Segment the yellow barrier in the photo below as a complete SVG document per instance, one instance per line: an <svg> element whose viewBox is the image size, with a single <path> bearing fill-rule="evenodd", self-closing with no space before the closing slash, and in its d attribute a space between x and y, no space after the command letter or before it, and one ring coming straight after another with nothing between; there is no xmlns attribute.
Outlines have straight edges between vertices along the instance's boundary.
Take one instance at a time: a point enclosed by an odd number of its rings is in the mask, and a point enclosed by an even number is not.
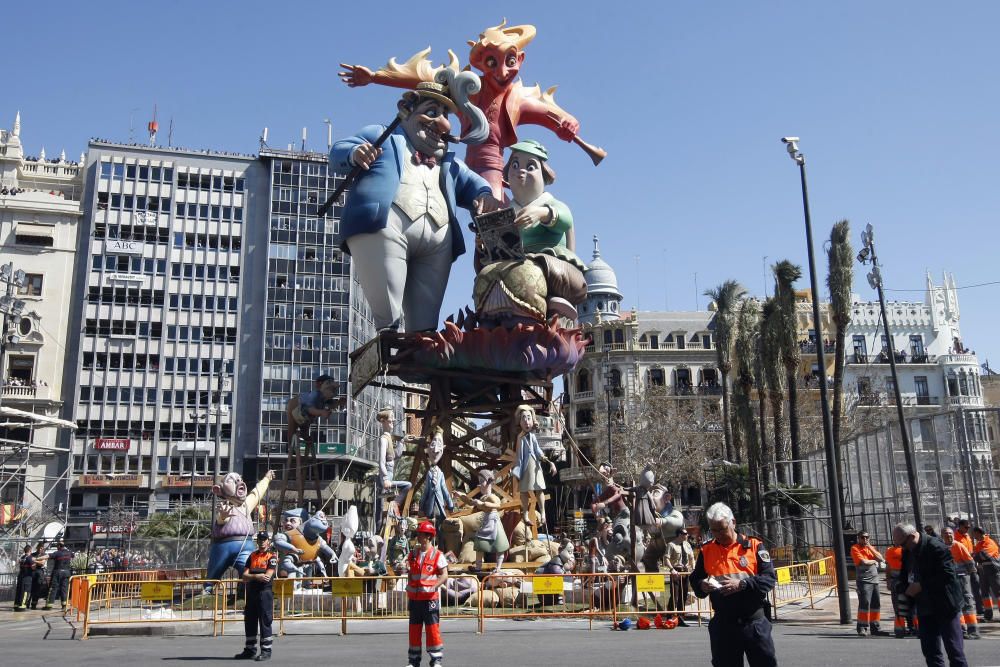
<svg viewBox="0 0 1000 667"><path fill-rule="evenodd" d="M808 600L811 608L815 608L815 598L836 589L836 575L833 556L820 559L776 568L777 584L771 594L771 601L775 619L777 616L777 610L787 605Z"/></svg>
<svg viewBox="0 0 1000 667"><path fill-rule="evenodd" d="M165 581L148 580L102 581L95 583L93 579L101 575L77 575L71 579L71 591L76 593L76 597L71 596L70 603L77 612L77 618L83 620L82 639L88 639L92 624L108 625L203 622L210 621L213 625L213 636L217 634L222 604L219 587L212 593L205 593L205 584L212 583L201 579L188 579Z"/></svg>
<svg viewBox="0 0 1000 667"><path fill-rule="evenodd" d="M632 583L636 589L636 599L641 607L633 608L630 599L622 601L628 604L629 612L641 615L650 615L661 614L667 616L695 616L699 627L703 622L703 616L710 616L712 612L708 600L694 596L689 583L690 573L646 573L633 575Z"/></svg>
<svg viewBox="0 0 1000 667"><path fill-rule="evenodd" d="M663 573L578 574L558 575L497 573L482 578L466 574L453 574L441 595L441 618L477 618L479 633L485 632L485 619L565 617L588 618L591 629L595 618L607 618L615 623L622 614L695 615L700 625L712 612L707 601L699 597L689 604L685 585L688 574L673 578ZM223 633L226 623L242 622L243 588L236 579L213 581L188 578L164 581L158 571L74 575L70 582L70 607L83 622L82 638L87 639L93 624L109 625L202 622L212 622L213 636ZM274 583L274 617L278 634L284 634L286 621L340 621L342 635L347 633L349 621L409 618L404 576L276 579ZM780 607L807 600L812 607L817 597L836 589L836 575L832 556L804 563L776 568L778 584L770 595L775 614ZM623 595L631 584L643 606L636 610ZM204 593L207 585L214 587L212 593Z"/></svg>
<svg viewBox="0 0 1000 667"><path fill-rule="evenodd" d="M507 574L502 572L486 576L482 582L479 596L479 632L485 632L485 620L505 618L584 617L589 619L592 630L594 617L606 617L616 623L619 595L629 577L622 575L600 573L556 575L536 574Z"/></svg>

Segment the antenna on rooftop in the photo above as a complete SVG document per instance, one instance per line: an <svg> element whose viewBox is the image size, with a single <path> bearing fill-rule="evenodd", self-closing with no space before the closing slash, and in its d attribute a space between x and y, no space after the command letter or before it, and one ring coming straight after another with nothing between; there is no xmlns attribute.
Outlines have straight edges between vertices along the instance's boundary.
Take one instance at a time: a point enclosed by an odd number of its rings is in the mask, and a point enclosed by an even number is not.
<svg viewBox="0 0 1000 667"><path fill-rule="evenodd" d="M268 132L268 128L264 127L261 135L259 138L259 149L262 150L267 146Z"/></svg>
<svg viewBox="0 0 1000 667"><path fill-rule="evenodd" d="M169 122L168 137L168 147L172 147L172 136L174 123L173 122L173 118L171 117Z"/></svg>
<svg viewBox="0 0 1000 667"><path fill-rule="evenodd" d="M301 143L301 149L304 153L306 150L307 132L307 128L303 126L302 130Z"/></svg>

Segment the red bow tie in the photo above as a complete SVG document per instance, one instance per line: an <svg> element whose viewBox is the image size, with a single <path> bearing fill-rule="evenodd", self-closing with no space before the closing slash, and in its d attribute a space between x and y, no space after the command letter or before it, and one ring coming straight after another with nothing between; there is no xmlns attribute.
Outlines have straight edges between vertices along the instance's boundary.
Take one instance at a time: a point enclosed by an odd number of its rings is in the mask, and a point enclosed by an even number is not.
<svg viewBox="0 0 1000 667"><path fill-rule="evenodd" d="M437 158L433 156L428 156L423 154L419 151L415 151L413 157L413 163L416 165L423 165L433 169L437 164Z"/></svg>

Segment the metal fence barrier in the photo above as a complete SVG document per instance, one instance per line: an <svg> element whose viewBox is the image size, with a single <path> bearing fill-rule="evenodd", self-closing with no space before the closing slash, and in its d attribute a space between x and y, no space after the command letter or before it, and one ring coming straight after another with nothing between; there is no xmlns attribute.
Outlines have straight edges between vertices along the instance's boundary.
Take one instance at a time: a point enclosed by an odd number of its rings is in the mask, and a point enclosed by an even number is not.
<svg viewBox="0 0 1000 667"><path fill-rule="evenodd" d="M836 570L833 557L829 556L820 559L776 568L777 584L770 595L774 618L778 618L778 608L808 600L811 608L815 608L815 599L836 590Z"/></svg>
<svg viewBox="0 0 1000 667"><path fill-rule="evenodd" d="M441 618L476 618L478 633L484 633L486 620L526 618L587 618L592 629L595 619L607 619L614 623L624 616L694 616L699 625L713 613L707 600L691 595L686 574L672 577L669 573L592 573L559 575L529 574L501 571L482 578L466 574L452 574L441 594ZM72 576L70 583L70 610L83 624L82 639L87 639L93 625L106 625L211 622L213 636L224 633L227 623L242 623L245 600L244 586L236 578L212 581L186 576L168 580L166 571L144 571ZM274 580L274 618L277 634L285 634L287 622L310 621L340 621L340 633L347 634L349 622L408 618L405 575L374 577L315 577ZM776 615L779 608L807 600L813 607L817 598L837 589L832 556L808 562L776 568L778 583L770 597ZM639 606L631 605L634 595Z"/></svg>

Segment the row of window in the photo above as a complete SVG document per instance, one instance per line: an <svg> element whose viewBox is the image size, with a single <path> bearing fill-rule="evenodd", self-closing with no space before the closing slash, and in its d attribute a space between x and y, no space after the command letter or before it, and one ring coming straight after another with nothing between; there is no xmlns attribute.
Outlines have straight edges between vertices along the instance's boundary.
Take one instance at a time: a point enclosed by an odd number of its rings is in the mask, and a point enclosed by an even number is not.
<svg viewBox="0 0 1000 667"><path fill-rule="evenodd" d="M344 309L340 307L319 307L304 305L296 305L285 303L277 303L273 305L272 316L276 318L289 318L307 320L338 321L346 319Z"/></svg>
<svg viewBox="0 0 1000 667"><path fill-rule="evenodd" d="M80 390L80 401L84 402L128 404L140 404L153 405L157 404L157 396L158 390L154 388L93 386L81 385ZM165 406L207 406L214 403L213 399L214 391L210 390L163 390L161 404ZM232 398L232 393L224 393L224 403L231 404Z"/></svg>
<svg viewBox="0 0 1000 667"><path fill-rule="evenodd" d="M243 192L245 188L245 179L240 177L178 172L177 179L177 187L209 191L228 192Z"/></svg>
<svg viewBox="0 0 1000 667"><path fill-rule="evenodd" d="M176 205L176 216L190 219L213 220L220 220L241 222L243 219L243 207L237 207L203 204L178 202Z"/></svg>
<svg viewBox="0 0 1000 667"><path fill-rule="evenodd" d="M342 336L325 336L306 334L271 333L267 338L269 349L310 349L336 351L340 351Z"/></svg>
<svg viewBox="0 0 1000 667"><path fill-rule="evenodd" d="M222 327L175 325L168 325L167 330L167 341L194 342L235 343L237 339L237 327Z"/></svg>
<svg viewBox="0 0 1000 667"><path fill-rule="evenodd" d="M275 259L317 261L324 261L328 262L339 261L342 255L341 251L335 247L307 245L298 246L294 244L270 243L268 250L268 258Z"/></svg>
<svg viewBox="0 0 1000 667"><path fill-rule="evenodd" d="M121 369L128 370L158 370L161 356L154 354L150 355L130 353L102 353L84 352L82 356L83 370L117 370Z"/></svg>
<svg viewBox="0 0 1000 667"><path fill-rule="evenodd" d="M94 420L77 420L78 429L75 433L76 438L129 438L135 440L150 441L154 440L154 421L104 421L97 419ZM207 421L188 420L182 423L176 422L160 422L158 431L160 442L181 442L189 440L194 436L214 438L216 432L214 418ZM229 439L231 433L231 424L222 423L220 433L223 438Z"/></svg>
<svg viewBox="0 0 1000 667"><path fill-rule="evenodd" d="M164 302L164 290L140 289L136 287L127 288L123 287L105 287L91 286L88 290L87 302L92 304L137 305L154 305L161 306Z"/></svg>
<svg viewBox="0 0 1000 667"><path fill-rule="evenodd" d="M190 375L199 374L217 374L224 363L225 373L232 373L233 369L233 360L209 359L174 357L169 357L164 360L164 372L169 373L177 372Z"/></svg>
<svg viewBox="0 0 1000 667"><path fill-rule="evenodd" d="M92 454L85 457L81 455L74 455L74 474L151 474L151 457L147 456L116 455L110 454ZM195 474L215 474L214 456L207 453L196 452L193 457L189 455L165 456L157 457L157 474L170 475L191 474L193 468ZM220 457L220 472L228 471L228 457Z"/></svg>
<svg viewBox="0 0 1000 667"><path fill-rule="evenodd" d="M183 295L171 294L168 305L172 308L178 308L188 310L192 308L197 311L218 311L238 312L238 301L236 297L193 295Z"/></svg>
<svg viewBox="0 0 1000 667"><path fill-rule="evenodd" d="M97 192L97 206L99 210L104 210L152 212L170 212L171 199L167 197L160 197L148 195L137 195L101 192Z"/></svg>
<svg viewBox="0 0 1000 667"><path fill-rule="evenodd" d="M171 277L176 278L191 278L213 280L227 280L231 282L238 282L240 275L240 267L236 266L216 265L211 264L207 265L195 265L174 263L171 267Z"/></svg>
<svg viewBox="0 0 1000 667"><path fill-rule="evenodd" d="M313 218L301 218L285 216L273 216L271 219L271 229L281 231L305 232L326 233L337 233L336 225L336 221L328 221L323 219Z"/></svg>
<svg viewBox="0 0 1000 667"><path fill-rule="evenodd" d="M146 243L157 243L164 244L169 242L169 229L139 226L97 223L94 227L93 238L98 239L117 239L133 241L140 241Z"/></svg>
<svg viewBox="0 0 1000 667"><path fill-rule="evenodd" d="M137 322L133 320L98 320L89 318L85 320L84 333L90 336L106 336L121 335L160 338L162 334L162 324L158 322L143 321Z"/></svg>
<svg viewBox="0 0 1000 667"><path fill-rule="evenodd" d="M110 178L114 180L122 180L126 179L133 180L170 183L173 178L173 168L165 167L106 162L101 162L101 178Z"/></svg>
<svg viewBox="0 0 1000 667"><path fill-rule="evenodd" d="M308 290L321 290L325 292L344 292L344 277L330 276L322 276L306 274L295 276L294 281L290 281L288 274L268 273L268 286L276 288L290 288L294 286L295 291Z"/></svg>
<svg viewBox="0 0 1000 667"><path fill-rule="evenodd" d="M92 268L95 272L103 269L107 271L124 272L135 274L165 275L167 262L165 259L158 259L124 255L94 255L92 259Z"/></svg>
<svg viewBox="0 0 1000 667"><path fill-rule="evenodd" d="M241 241L240 237L219 236L217 235L188 233L182 232L174 232L174 248L225 250L239 251L241 247Z"/></svg>

